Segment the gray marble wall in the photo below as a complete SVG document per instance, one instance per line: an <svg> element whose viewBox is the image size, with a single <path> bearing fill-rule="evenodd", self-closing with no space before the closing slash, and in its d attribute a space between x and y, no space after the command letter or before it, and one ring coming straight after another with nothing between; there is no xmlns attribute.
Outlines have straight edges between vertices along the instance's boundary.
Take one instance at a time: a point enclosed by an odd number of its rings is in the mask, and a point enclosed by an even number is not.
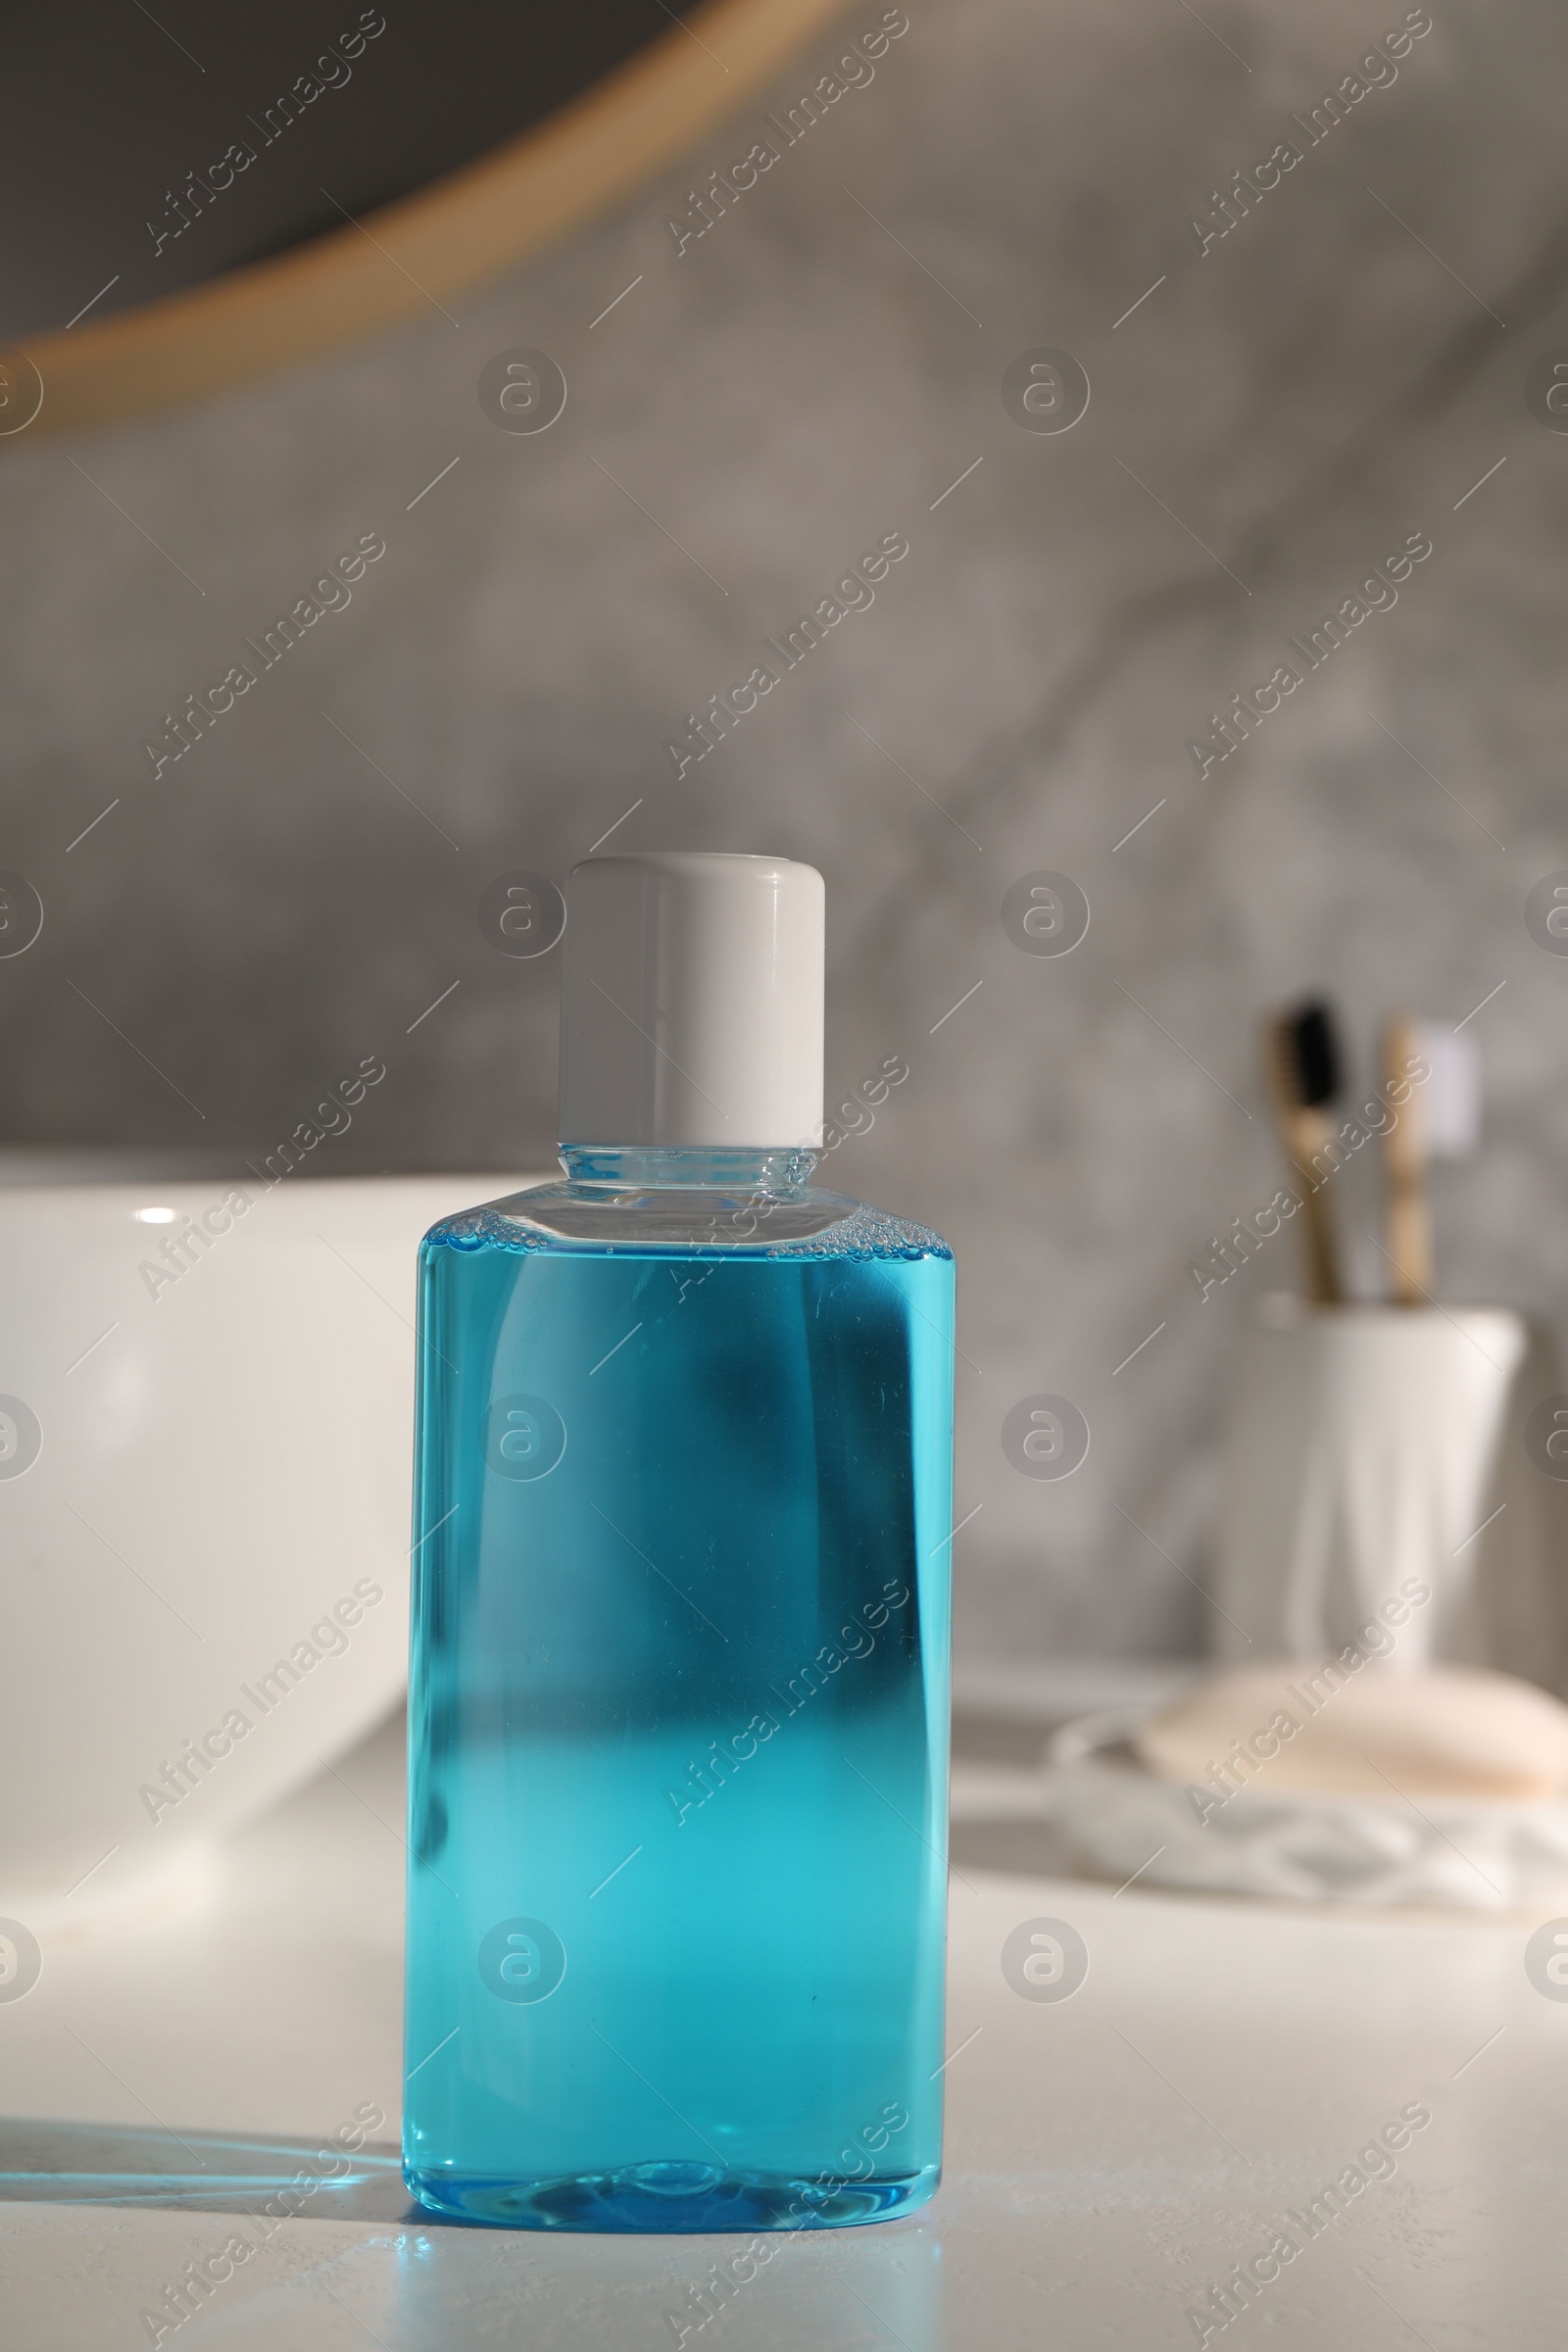
<svg viewBox="0 0 1568 2352"><path fill-rule="evenodd" d="M1561 756L1568 445L1526 406L1526 371L1568 333L1568 159L1559 124L1568 26L1546 0L1432 0L1432 26L1386 68L1358 65L1403 8L1161 0L908 0L908 33L703 237L675 247L691 175L743 155L762 125L753 106L641 201L515 280L429 311L404 333L211 404L74 440L18 441L0 461L6 706L0 865L29 877L48 907L38 945L0 966L0 1136L13 1143L206 1147L272 1141L366 1053L390 1073L345 1147L402 1164L538 1165L552 1143L556 969L496 954L474 919L485 882L514 865L561 874L627 811L614 843L767 850L814 861L830 888L830 1073L841 1090L895 1053L912 1075L832 1163L833 1180L945 1230L962 1267L957 1567L970 1653L1199 1646L1223 1396L1237 1334L1262 1289L1294 1281L1290 1244L1200 1303L1187 1265L1279 1181L1257 1062L1262 1009L1304 985L1332 989L1366 1072L1373 1023L1396 1004L1470 1026L1485 1055L1486 1148L1442 1180L1442 1282L1452 1297L1568 1307L1566 964L1527 933L1526 893L1568 859ZM664 742L886 533L909 552L711 754L677 777ZM143 742L364 533L387 552L192 752L155 776ZM1089 1459L1060 1484L1019 1477L999 1443L1007 1409L1036 1390L1069 1396L1094 1431ZM498 430L475 396L485 362L519 344L548 351L570 384L564 415L539 436ZM1093 907L1089 935L1062 958L1020 953L1000 918L1008 885L1042 867L1073 876ZM1025 430L1001 393L1008 363L1042 346L1071 353L1093 392L1071 431ZM1414 533L1432 554L1314 670L1287 649ZM1189 742L1286 661L1303 680L1239 749L1201 773ZM1344 1179L1360 1281L1377 1287L1372 1178L1358 1161ZM1290 122L1356 74L1340 122L1315 140ZM1214 196L1242 169L1257 190L1225 235Z"/></svg>

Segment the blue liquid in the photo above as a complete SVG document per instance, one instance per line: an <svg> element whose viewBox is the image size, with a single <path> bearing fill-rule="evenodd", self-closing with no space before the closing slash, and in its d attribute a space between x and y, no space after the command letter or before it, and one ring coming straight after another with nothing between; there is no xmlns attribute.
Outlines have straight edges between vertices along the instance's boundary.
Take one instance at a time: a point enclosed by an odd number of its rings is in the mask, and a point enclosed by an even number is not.
<svg viewBox="0 0 1568 2352"><path fill-rule="evenodd" d="M422 1247L411 1717L405 2172L414 2193L439 2211L516 2228L632 2231L794 2230L882 2219L925 2202L939 2180L945 1936L953 1262L938 1237L860 1210L811 1239L772 1248L600 1247L536 1231L519 1195L509 1217L481 1211L434 1228Z"/></svg>

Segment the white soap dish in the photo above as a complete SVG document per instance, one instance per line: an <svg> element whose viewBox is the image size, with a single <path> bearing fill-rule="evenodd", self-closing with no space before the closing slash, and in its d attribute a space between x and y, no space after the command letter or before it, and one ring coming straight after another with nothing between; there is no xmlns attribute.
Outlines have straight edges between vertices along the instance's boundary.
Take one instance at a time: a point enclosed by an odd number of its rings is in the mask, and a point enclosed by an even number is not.
<svg viewBox="0 0 1568 2352"><path fill-rule="evenodd" d="M1048 1801L1073 1862L1097 1876L1198 1891L1316 1902L1492 1910L1568 1903L1568 1802L1465 1801L1336 1796L1247 1786L1222 1804L1200 1808L1185 1786L1151 1774L1131 1744L1145 1712L1120 1708L1084 1716L1055 1732L1043 1768Z"/></svg>

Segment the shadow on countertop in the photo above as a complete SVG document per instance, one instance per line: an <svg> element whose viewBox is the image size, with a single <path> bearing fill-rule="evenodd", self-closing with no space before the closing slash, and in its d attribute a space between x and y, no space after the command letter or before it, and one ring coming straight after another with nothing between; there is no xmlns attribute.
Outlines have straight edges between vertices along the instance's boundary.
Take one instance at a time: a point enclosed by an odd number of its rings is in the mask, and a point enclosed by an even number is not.
<svg viewBox="0 0 1568 2352"><path fill-rule="evenodd" d="M234 2135L197 2131L181 2132L135 2126L0 2118L0 2201L61 2203L237 2214L273 2224L291 2219L390 2222L408 2218L412 2206L395 2146L368 2142L353 2154L309 2140L263 2134ZM436 2219L417 2208L421 2221Z"/></svg>

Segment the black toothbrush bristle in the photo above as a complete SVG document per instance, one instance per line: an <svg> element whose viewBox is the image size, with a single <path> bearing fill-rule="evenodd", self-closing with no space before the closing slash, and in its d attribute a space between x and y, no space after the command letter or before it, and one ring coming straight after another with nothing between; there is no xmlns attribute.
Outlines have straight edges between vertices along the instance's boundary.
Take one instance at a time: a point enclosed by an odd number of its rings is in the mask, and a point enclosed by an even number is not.
<svg viewBox="0 0 1568 2352"><path fill-rule="evenodd" d="M1299 1005L1288 1018L1299 1102L1307 1107L1317 1107L1333 1100L1340 1091L1339 1054L1332 1017L1326 1004L1313 1001Z"/></svg>

